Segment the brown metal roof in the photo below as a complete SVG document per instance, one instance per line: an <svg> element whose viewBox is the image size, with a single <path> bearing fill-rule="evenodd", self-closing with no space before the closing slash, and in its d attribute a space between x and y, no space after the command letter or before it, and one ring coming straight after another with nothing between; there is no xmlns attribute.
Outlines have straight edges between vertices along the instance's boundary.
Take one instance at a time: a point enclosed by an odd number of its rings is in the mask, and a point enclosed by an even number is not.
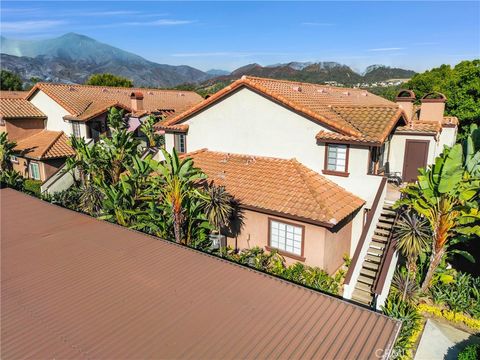
<svg viewBox="0 0 480 360"><path fill-rule="evenodd" d="M391 348L401 323L361 307L166 241L161 240L58 207L10 189L2 189L1 194L1 359L36 358L108 358L112 359L167 358L223 359L244 358L302 358L375 359Z"/></svg>

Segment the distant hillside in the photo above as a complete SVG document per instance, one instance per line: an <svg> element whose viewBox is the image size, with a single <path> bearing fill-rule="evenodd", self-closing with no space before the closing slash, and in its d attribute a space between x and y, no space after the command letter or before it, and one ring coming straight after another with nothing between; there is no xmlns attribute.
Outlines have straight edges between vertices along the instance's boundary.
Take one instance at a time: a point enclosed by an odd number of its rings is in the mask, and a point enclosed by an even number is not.
<svg viewBox="0 0 480 360"><path fill-rule="evenodd" d="M97 41L89 37L73 33L69 33L57 38L42 40L15 40L2 37L0 50L2 54L1 61L1 68L16 72L25 80L35 77L50 81L82 83L92 74L108 72L126 77L132 80L136 86L153 86L157 87L174 86L188 82L194 83L203 81L213 76L189 66L174 66L154 63L134 54Z"/></svg>
<svg viewBox="0 0 480 360"><path fill-rule="evenodd" d="M341 64L334 62L303 63L299 62L291 62L291 63L262 66L258 64L249 64L232 71L230 75L218 76L202 83L202 87L207 87L219 82L225 82L232 81L246 75L298 81L316 83L326 83L333 82L339 85L349 86L353 86L358 84L379 82L391 79L407 79L415 75L414 71L388 67L380 65L376 65L368 68L364 75L359 74L346 65Z"/></svg>

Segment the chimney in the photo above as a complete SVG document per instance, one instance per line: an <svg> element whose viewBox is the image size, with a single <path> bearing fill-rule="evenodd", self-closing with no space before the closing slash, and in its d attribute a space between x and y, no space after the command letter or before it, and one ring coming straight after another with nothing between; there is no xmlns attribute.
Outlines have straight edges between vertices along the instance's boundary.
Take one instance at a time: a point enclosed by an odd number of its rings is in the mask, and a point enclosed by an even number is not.
<svg viewBox="0 0 480 360"><path fill-rule="evenodd" d="M443 94L436 92L430 93L422 97L421 102L420 116L419 121L436 121L442 123L444 115L446 98Z"/></svg>
<svg viewBox="0 0 480 360"><path fill-rule="evenodd" d="M411 122L413 115L413 104L415 100L415 94L413 91L409 90L401 90L397 95L395 101L399 106L406 113L407 121Z"/></svg>
<svg viewBox="0 0 480 360"><path fill-rule="evenodd" d="M141 92L132 92L130 96L131 102L131 107L133 110L134 111L139 111L144 110L143 103L143 93Z"/></svg>

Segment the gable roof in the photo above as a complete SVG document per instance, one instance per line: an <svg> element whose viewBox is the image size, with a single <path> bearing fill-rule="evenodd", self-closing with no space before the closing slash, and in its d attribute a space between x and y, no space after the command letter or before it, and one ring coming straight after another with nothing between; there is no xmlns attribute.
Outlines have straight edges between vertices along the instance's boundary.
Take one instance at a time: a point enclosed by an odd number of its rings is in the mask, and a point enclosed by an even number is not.
<svg viewBox="0 0 480 360"><path fill-rule="evenodd" d="M106 111L111 107L117 106L132 112L130 95L133 93L143 93L143 110L139 112L142 115L150 113L159 113L171 115L180 113L203 100L201 96L194 92L190 91L132 88L113 87L82 85L47 83L37 83L28 94L27 99L31 99L34 94L40 90L46 94L67 110L70 114L67 119L81 121L86 121ZM169 114L166 110L173 112Z"/></svg>
<svg viewBox="0 0 480 360"><path fill-rule="evenodd" d="M68 143L68 137L61 131L55 131L43 130L33 135L18 141L14 150L20 152L20 156L40 160L56 158L61 158L75 155L75 153Z"/></svg>
<svg viewBox="0 0 480 360"><path fill-rule="evenodd" d="M1 255L2 264L1 287L2 358L11 359L26 358L105 359L109 358L142 359L150 358L167 359L182 358L213 359L286 358L290 359L311 358L368 359L377 357L379 348L385 358L389 357L401 326L400 322L368 309L204 253L84 215L9 189L1 189L0 193L2 218Z"/></svg>
<svg viewBox="0 0 480 360"><path fill-rule="evenodd" d="M28 96L29 91L13 91L1 90L0 93L0 97L1 99L5 98L16 99L21 99L26 98L27 94Z"/></svg>
<svg viewBox="0 0 480 360"><path fill-rule="evenodd" d="M242 206L262 212L272 212L284 217L291 218L331 228L362 206L364 201L333 182L306 167L294 159L289 160L274 158L216 152L205 150L201 150L183 155L193 159L195 166L199 168L212 180L217 184L225 187L229 193L239 200Z"/></svg>
<svg viewBox="0 0 480 360"><path fill-rule="evenodd" d="M31 103L29 101L22 98L0 98L0 117L7 120L10 119L17 119L34 118L45 119L46 115Z"/></svg>
<svg viewBox="0 0 480 360"><path fill-rule="evenodd" d="M182 113L164 121L156 124L164 128L181 123L200 111L212 105L238 89L245 87L257 92L286 107L326 126L342 135L356 138L361 142L367 139L377 142L382 142L386 139L381 135L389 133L403 114L402 110L394 103L361 89L342 88L316 84L244 76L205 100Z"/></svg>

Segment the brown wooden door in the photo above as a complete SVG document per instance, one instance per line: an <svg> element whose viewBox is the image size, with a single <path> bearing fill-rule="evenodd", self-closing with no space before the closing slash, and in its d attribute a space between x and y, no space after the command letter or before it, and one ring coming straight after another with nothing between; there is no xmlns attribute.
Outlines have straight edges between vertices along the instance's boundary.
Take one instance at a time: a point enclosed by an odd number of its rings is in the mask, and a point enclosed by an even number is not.
<svg viewBox="0 0 480 360"><path fill-rule="evenodd" d="M416 181L418 173L418 168L425 167L427 163L427 159L429 144L429 140L406 140L404 160L403 173L403 181L412 182Z"/></svg>

